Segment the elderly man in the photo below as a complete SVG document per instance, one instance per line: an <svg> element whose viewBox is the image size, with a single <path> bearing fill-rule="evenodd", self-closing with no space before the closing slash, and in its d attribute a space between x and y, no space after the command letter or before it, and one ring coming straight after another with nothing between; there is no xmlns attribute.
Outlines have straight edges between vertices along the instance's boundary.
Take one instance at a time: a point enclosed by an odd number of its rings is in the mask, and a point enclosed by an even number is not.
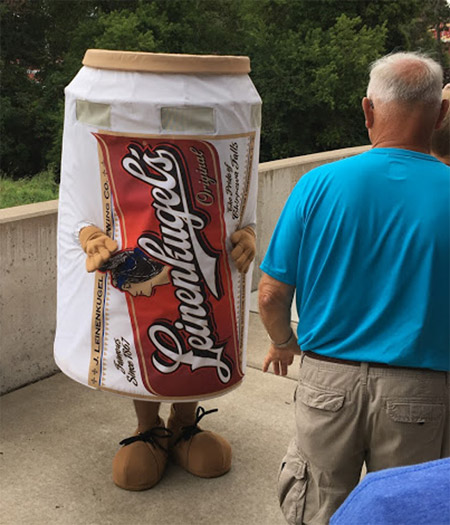
<svg viewBox="0 0 450 525"><path fill-rule="evenodd" d="M301 364L295 397L297 430L280 468L278 492L282 510L289 524L325 525L359 480L363 462L369 471L428 461L448 455L448 411L449 331L450 169L430 155L431 135L444 118L449 102L441 99L442 69L433 60L416 53L396 53L380 59L372 66L367 95L362 102L366 125L373 148L366 153L314 169L303 177L294 189L280 217L261 268L264 272L259 289L260 313L272 343L262 368L265 372L272 365L274 373L284 375L301 347ZM298 337L294 337L289 318L294 290L299 318Z"/></svg>

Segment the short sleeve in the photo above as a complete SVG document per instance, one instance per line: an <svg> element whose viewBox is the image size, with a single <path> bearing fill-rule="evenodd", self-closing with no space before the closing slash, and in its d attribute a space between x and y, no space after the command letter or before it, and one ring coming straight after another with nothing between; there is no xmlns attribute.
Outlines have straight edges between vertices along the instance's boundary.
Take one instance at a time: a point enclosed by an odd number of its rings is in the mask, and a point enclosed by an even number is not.
<svg viewBox="0 0 450 525"><path fill-rule="evenodd" d="M267 251L263 261L260 267L262 271L274 278L284 283L295 286L296 282L299 254L302 237L303 227L303 223L301 211L301 185L298 183L287 200L274 231Z"/></svg>

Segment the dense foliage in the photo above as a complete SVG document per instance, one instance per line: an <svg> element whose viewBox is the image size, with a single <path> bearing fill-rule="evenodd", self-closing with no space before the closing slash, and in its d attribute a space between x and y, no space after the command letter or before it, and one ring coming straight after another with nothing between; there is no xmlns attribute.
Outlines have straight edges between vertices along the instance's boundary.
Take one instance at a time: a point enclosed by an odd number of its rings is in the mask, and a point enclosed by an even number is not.
<svg viewBox="0 0 450 525"><path fill-rule="evenodd" d="M427 51L443 63L447 58L440 42L432 38L428 29L449 18L449 7L444 0L113 0L4 0L0 5L1 26L1 65L2 71L0 129L2 139L0 144L1 170L14 178L32 175L45 169L50 165L59 166L63 111L63 90L79 69L85 50L91 47L161 52L230 54L248 54L252 62L252 78L263 100L262 161L367 143L359 102L365 91L369 63L381 55L397 49L419 49Z"/></svg>
<svg viewBox="0 0 450 525"><path fill-rule="evenodd" d="M30 178L22 178L14 180L8 177L0 176L0 209L57 199L58 197L58 185L55 178L55 173L50 167L49 169L39 173Z"/></svg>

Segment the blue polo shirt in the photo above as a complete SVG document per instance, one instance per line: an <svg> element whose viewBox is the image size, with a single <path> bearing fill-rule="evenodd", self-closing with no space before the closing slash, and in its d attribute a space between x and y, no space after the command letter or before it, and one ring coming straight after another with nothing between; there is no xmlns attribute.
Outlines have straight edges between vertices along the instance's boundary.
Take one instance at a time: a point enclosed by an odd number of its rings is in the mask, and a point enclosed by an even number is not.
<svg viewBox="0 0 450 525"><path fill-rule="evenodd" d="M301 348L337 358L440 370L450 370L450 307L450 168L429 155L408 150L392 148L375 148L362 154L316 168L301 178L291 194L280 217L261 267L264 272L278 280L296 287L296 298L299 317L298 341Z"/></svg>

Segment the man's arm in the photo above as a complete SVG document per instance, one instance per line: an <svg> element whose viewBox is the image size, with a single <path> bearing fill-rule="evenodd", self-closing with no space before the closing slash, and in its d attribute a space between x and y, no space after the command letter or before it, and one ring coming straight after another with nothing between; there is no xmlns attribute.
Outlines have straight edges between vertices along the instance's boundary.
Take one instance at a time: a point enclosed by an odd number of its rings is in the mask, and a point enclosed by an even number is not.
<svg viewBox="0 0 450 525"><path fill-rule="evenodd" d="M295 354L300 354L300 349L297 343L297 338L291 327L291 306L295 288L294 286L283 283L273 278L266 274L263 274L259 286L259 310L261 319L268 333L271 343L268 353L265 358L263 365L263 372L267 371L272 362L273 371L277 375L286 375L288 366L292 364L293 360Z"/></svg>

